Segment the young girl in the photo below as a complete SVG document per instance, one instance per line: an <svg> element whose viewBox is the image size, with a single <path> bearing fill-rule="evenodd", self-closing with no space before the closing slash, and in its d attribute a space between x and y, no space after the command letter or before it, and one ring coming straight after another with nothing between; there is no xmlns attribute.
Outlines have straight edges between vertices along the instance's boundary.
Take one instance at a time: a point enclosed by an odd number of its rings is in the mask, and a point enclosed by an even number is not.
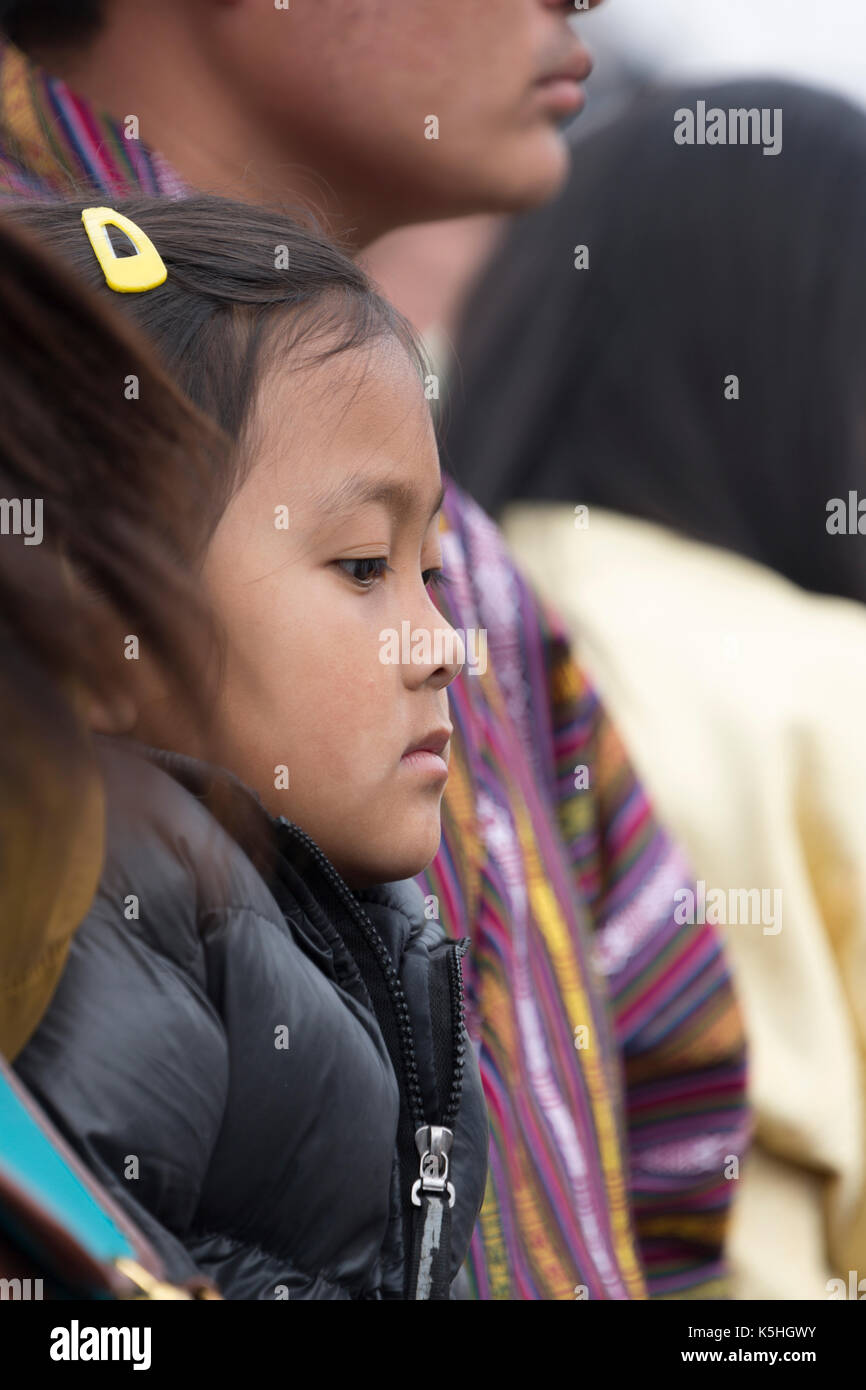
<svg viewBox="0 0 866 1390"><path fill-rule="evenodd" d="M139 200L82 218L86 204L18 209L54 250L138 317L183 388L235 441L230 468L216 468L194 555L223 636L212 729L192 722L133 632L124 635L122 658L140 661L137 707L121 737L106 740L102 761L108 792L108 846L102 882L45 1019L16 1064L20 1074L102 1179L145 1225L175 1279L201 1270L234 1298L448 1298L480 1208L486 1172L487 1121L477 1068L463 1025L461 944L448 940L411 878L436 852L450 736L446 687L460 669L460 647L436 610L429 588L439 572L438 521L442 484L416 353L409 332L354 265L322 238L279 215L204 197L179 203ZM130 432L136 430L137 386L122 361L99 389L128 399ZM413 639L409 660L392 661L393 637L407 625ZM130 218L113 240L136 257L115 256L105 223ZM206 738L218 738L220 769L200 761Z"/></svg>

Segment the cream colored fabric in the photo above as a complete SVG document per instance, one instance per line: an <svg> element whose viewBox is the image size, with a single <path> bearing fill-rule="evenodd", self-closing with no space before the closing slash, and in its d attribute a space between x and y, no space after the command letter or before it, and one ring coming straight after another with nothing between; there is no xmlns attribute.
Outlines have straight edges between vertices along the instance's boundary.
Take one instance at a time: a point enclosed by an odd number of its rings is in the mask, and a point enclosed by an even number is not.
<svg viewBox="0 0 866 1390"><path fill-rule="evenodd" d="M612 711L659 813L690 853L697 875L712 890L756 889L781 890L781 930L773 932L770 917L722 927L747 1020L751 1054L751 1097L757 1113L756 1146L741 1174L730 1249L736 1298L826 1299L828 1278L866 1277L866 625L866 608L852 602L808 595L771 572L723 551L684 540L663 529L591 507L586 529L576 529L572 506L527 504L509 508L503 529L530 577L568 620L582 660Z"/></svg>

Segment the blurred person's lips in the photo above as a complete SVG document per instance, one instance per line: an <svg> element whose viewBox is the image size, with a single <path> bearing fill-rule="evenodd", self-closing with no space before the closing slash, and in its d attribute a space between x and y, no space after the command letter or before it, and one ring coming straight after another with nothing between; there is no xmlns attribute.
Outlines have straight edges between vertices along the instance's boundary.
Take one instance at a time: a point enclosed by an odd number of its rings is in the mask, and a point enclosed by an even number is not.
<svg viewBox="0 0 866 1390"><path fill-rule="evenodd" d="M589 76L593 67L591 55L581 43L570 49L567 54L560 58L533 83L533 88L548 107L567 114L581 109L585 102L585 94L581 85Z"/></svg>

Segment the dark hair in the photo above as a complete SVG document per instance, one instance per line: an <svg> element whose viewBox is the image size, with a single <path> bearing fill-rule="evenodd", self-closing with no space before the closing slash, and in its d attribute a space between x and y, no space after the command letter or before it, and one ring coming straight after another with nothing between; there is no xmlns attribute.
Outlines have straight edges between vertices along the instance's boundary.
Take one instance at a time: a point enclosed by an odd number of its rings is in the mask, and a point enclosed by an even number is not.
<svg viewBox="0 0 866 1390"><path fill-rule="evenodd" d="M38 776L53 759L57 779L74 778L87 758L79 698L89 695L110 704L135 667L122 659L126 634L139 638L139 660L153 661L179 694L183 707L199 716L206 714L205 667L213 660L215 633L186 559L198 531L198 515L220 456L230 453L229 441L178 392L138 335L29 236L3 218L0 222L0 497L8 507L0 549L0 810L33 813L58 801ZM17 523L26 503L42 513L41 543L28 544ZM125 399L124 376L138 379L138 399Z"/></svg>
<svg viewBox="0 0 866 1390"><path fill-rule="evenodd" d="M116 294L106 288L104 276L83 227L80 212L94 200L16 205L12 215L32 228L84 278L112 298L137 321L184 392L238 444L243 438L262 374L276 353L282 353L295 365L312 364L391 335L402 344L421 377L429 367L411 325L374 288L364 271L320 231L311 216L287 214L214 196L199 195L177 200L152 197L125 198L111 206L132 220L151 238L168 269L166 283L143 293ZM215 480L208 520L214 525L243 474L243 454L235 449L227 474Z"/></svg>
<svg viewBox="0 0 866 1390"><path fill-rule="evenodd" d="M826 533L827 501L866 483L866 115L839 98L786 83L751 80L724 84L663 87L640 98L620 117L575 143L569 184L554 205L516 220L468 298L456 340L462 379L443 446L444 461L487 509L496 512L511 499L529 498L592 503L663 523L754 558L812 590L866 599L866 539ZM710 107L783 109L783 152L767 157L760 146L681 146L674 142L674 113L700 100ZM724 399L728 374L739 376L740 400ZM590 269L574 268L577 245L589 246Z"/></svg>
<svg viewBox="0 0 866 1390"><path fill-rule="evenodd" d="M33 47L50 46L83 45L90 41L103 25L103 0L0 0L0 24L13 42L25 51Z"/></svg>

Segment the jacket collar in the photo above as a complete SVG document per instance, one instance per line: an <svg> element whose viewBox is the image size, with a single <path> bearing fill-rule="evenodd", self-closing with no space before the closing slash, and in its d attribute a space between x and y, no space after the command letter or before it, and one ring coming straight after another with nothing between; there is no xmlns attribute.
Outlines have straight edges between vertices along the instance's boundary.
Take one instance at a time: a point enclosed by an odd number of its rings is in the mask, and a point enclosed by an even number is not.
<svg viewBox="0 0 866 1390"><path fill-rule="evenodd" d="M256 793L231 772L221 767L182 754L143 745L132 744L136 751L160 767L206 805L223 827L240 845L262 875L271 883L283 876L280 869L281 858L314 889L317 898L335 904L343 887L362 907L377 906L385 915L394 914L405 923L400 936L420 930L424 922L424 901L420 889L413 879L387 882L366 888L359 894L350 888L324 853L306 833L285 818L271 816Z"/></svg>

